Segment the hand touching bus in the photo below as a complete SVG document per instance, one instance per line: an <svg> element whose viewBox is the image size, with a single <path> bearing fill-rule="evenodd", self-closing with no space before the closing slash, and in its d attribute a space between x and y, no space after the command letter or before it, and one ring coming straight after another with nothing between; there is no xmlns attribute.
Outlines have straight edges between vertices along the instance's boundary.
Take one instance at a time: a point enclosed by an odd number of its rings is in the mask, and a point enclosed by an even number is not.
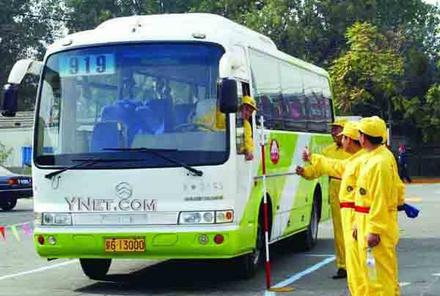
<svg viewBox="0 0 440 296"><path fill-rule="evenodd" d="M308 147L309 146L305 146L304 151L303 149L302 157L303 161L307 162L311 160L311 157L312 155Z"/></svg>

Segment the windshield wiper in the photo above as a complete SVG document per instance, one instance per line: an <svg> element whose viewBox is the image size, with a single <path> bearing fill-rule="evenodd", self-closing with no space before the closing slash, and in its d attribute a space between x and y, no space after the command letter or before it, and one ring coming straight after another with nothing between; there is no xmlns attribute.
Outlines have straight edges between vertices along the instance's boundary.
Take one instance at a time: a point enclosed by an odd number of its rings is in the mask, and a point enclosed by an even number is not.
<svg viewBox="0 0 440 296"><path fill-rule="evenodd" d="M55 176L60 174L68 170L75 169L75 168L88 167L96 163L109 162L117 162L119 161L124 162L131 161L133 160L121 159L111 159L93 158L89 158L87 159L72 159L72 161L79 162L78 164L63 168L45 175L45 178L50 179Z"/></svg>
<svg viewBox="0 0 440 296"><path fill-rule="evenodd" d="M177 151L177 149L154 149L142 147L138 148L106 148L102 150L113 151L127 151L149 153L175 164L179 165L183 167L192 173L196 176L202 176L203 172L200 170L194 168L183 162L170 157L165 155L158 151Z"/></svg>

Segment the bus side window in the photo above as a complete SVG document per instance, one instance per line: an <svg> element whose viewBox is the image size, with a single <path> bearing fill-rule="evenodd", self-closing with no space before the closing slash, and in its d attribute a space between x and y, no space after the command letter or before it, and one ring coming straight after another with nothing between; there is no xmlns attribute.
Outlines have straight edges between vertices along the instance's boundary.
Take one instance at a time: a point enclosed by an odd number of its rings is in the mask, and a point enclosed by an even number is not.
<svg viewBox="0 0 440 296"><path fill-rule="evenodd" d="M333 120L332 118L333 113L332 106L331 98L329 98L325 97L324 100L325 116L326 124L327 122L326 132L330 132L331 127L330 124Z"/></svg>
<svg viewBox="0 0 440 296"><path fill-rule="evenodd" d="M270 98L266 95L263 95L257 98L257 104L258 110L257 115L258 119L261 115L264 117L265 121L265 127L268 128L273 128L274 124L274 120L273 122L275 112L274 107Z"/></svg>
<svg viewBox="0 0 440 296"><path fill-rule="evenodd" d="M329 82L327 79L323 79L322 82L322 94L324 101L324 105L325 121L330 124L333 120L333 110L332 97ZM328 124L327 123L326 132L330 132L330 125Z"/></svg>
<svg viewBox="0 0 440 296"><path fill-rule="evenodd" d="M238 154L244 154L244 141L245 143L244 134L244 120L242 116L241 108L239 108L239 110L236 114L236 150ZM241 87L238 88L238 97L241 98L244 96L251 96L250 91L250 87L248 83L242 82L241 83ZM257 102L257 107L259 110L258 102L259 101L255 98ZM239 104L241 107L241 101L239 98ZM259 119L257 116L256 120L259 121ZM252 126L252 121L250 123Z"/></svg>
<svg viewBox="0 0 440 296"><path fill-rule="evenodd" d="M310 118L309 127L311 131L326 132L328 124L326 116L326 98L321 94L312 93L308 98L308 100L310 111Z"/></svg>
<svg viewBox="0 0 440 296"><path fill-rule="evenodd" d="M290 96L292 97L287 98L286 102L287 108L284 118L285 123L287 130L294 130L305 131L307 128L307 117L305 101L305 97L302 95Z"/></svg>

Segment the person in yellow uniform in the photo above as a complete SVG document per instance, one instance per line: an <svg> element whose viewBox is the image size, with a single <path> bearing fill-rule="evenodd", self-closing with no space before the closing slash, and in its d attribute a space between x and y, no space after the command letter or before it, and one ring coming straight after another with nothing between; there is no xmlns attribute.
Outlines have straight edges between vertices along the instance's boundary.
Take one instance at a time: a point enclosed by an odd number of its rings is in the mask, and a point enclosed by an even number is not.
<svg viewBox="0 0 440 296"><path fill-rule="evenodd" d="M346 278L345 253L344 241L342 227L341 217L340 213L339 200L340 178L331 177L330 182L330 201L332 216L336 261L337 271L333 278L334 279ZM347 120L343 119L336 119L331 125L331 133L334 143L331 144L323 149L322 154L327 157L335 159L347 159L351 155L342 149L342 138L341 133L344 125Z"/></svg>
<svg viewBox="0 0 440 296"><path fill-rule="evenodd" d="M225 114L221 113L219 110L218 106L215 105L215 100L212 105L208 106L207 110L203 110L203 115L195 116L194 121L195 124L199 126L201 130L217 131L221 131L226 129L225 116Z"/></svg>
<svg viewBox="0 0 440 296"><path fill-rule="evenodd" d="M359 130L356 122L347 122L344 126L342 133L342 146L345 151L351 155L348 159L342 160L338 160L326 157L322 155L316 154L311 155L309 151L305 151L303 158L306 161L310 161L310 165L304 168L299 166L295 169L297 173L307 179L316 178L322 175L327 175L341 178L341 183L339 195L339 201L345 250L345 260L348 279L347 280L349 289L352 296L365 295L366 291L366 284L362 275L355 272L360 269L358 249L357 243L352 236L352 232L354 221L354 202L355 186L360 162L366 151L361 148L359 141Z"/></svg>
<svg viewBox="0 0 440 296"><path fill-rule="evenodd" d="M254 145L252 133L252 127L251 123L252 119L252 113L257 110L256 102L252 97L248 96L243 96L242 100L242 104L240 108L242 115L243 120L244 136L244 140L243 151L245 155L245 158L248 162L254 158L253 152L254 154Z"/></svg>
<svg viewBox="0 0 440 296"><path fill-rule="evenodd" d="M399 232L397 218L397 207L402 198L402 190L396 178L398 174L395 159L390 157L391 153L386 146L382 144L386 130L385 122L376 116L361 119L359 124L360 138L361 145L367 152L360 166L356 184L355 203L355 223L354 236L357 237L360 266L359 274L363 275L367 284L367 290L365 295L372 296L376 295L385 296L399 295L397 260L397 253L396 249L399 238ZM367 266L367 257L370 261Z"/></svg>

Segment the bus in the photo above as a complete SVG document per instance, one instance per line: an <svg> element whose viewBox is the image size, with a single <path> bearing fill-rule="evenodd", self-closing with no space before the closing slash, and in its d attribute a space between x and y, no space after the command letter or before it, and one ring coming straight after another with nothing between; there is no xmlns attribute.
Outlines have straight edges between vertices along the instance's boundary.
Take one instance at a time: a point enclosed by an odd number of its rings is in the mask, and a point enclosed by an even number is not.
<svg viewBox="0 0 440 296"><path fill-rule="evenodd" d="M33 136L32 169L35 219L34 244L39 255L48 259L78 258L85 275L92 279L100 279L108 273L112 259L223 259L233 261L236 270L242 277L250 277L257 271L264 254L262 165L260 139L266 138L267 194L269 209L270 244L292 237L292 248L311 249L317 242L318 222L329 218L328 177L307 181L292 173L297 165L302 164L301 153L306 145L316 153L330 143L329 126L334 116L329 76L325 70L281 52L270 38L220 16L195 13L122 17L106 21L92 30L71 34L49 46L43 61L21 60L14 65L4 88L3 116L13 116L17 110L18 90L24 75L39 75ZM252 130L255 149L253 160L246 162L243 151L243 120L240 108L242 96L251 96L256 99L258 110L252 114ZM259 119L261 115L264 119L264 130Z"/></svg>

